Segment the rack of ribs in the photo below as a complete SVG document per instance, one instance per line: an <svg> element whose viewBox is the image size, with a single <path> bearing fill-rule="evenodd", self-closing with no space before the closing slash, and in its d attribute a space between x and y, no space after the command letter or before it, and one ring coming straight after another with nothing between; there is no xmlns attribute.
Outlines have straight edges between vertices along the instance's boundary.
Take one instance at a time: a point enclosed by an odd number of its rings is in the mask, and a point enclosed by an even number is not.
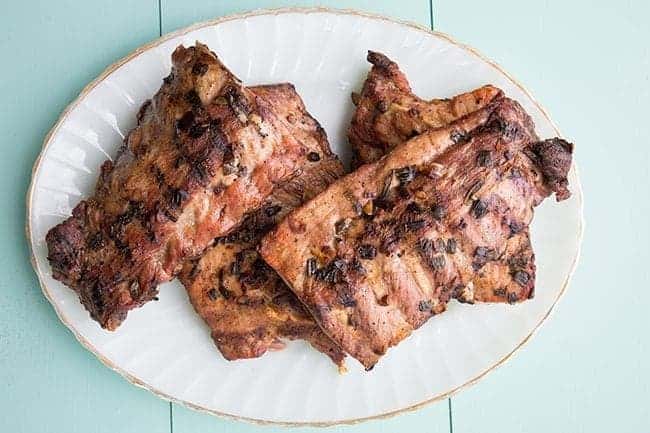
<svg viewBox="0 0 650 433"><path fill-rule="evenodd" d="M526 228L533 217L533 208L554 191L558 201L569 196L567 175L571 162L572 145L558 138L540 141L535 134L532 120L515 101L501 97L446 126L425 132L397 146L376 162L364 165L334 183L299 209L294 210L262 240L260 252L264 260L279 273L329 336L346 352L370 369L390 347L397 344L432 316L443 311L450 297L461 297L480 270L504 256L514 227ZM508 278L513 277L518 287L506 287L501 295L513 300L530 293L534 284L534 269L530 264L531 257L511 253Z"/></svg>
<svg viewBox="0 0 650 433"><path fill-rule="evenodd" d="M353 149L354 162L356 166L376 161L399 144L424 132L445 126L485 106L489 103L503 97L503 92L490 84L448 99L424 100L413 94L407 79L397 64L381 53L369 51L367 60L373 65L365 81L360 94L353 94L353 101L357 107L350 126L349 139ZM514 277L525 279L524 275L511 272L513 260L527 263L526 273L535 274L535 262L528 228L515 224L511 227L512 235L508 240L502 257L498 260L490 261L483 266L463 292L456 295L459 301L468 303L479 302L519 302L534 296L532 283L522 286Z"/></svg>
<svg viewBox="0 0 650 433"><path fill-rule="evenodd" d="M317 349L330 357L337 365L342 366L345 354L323 332L300 302L277 274L261 259L256 249L260 239L290 211L323 190L344 173L339 160L330 150L326 135L316 120L310 116L295 89L290 84L250 87L252 92L270 102L279 118L286 119L290 132L309 149L308 156L298 174L291 179L278 185L260 209L248 215L236 231L222 237L199 258L186 262L178 277L186 288L192 305L210 328L213 340L225 358L229 360L259 357L270 349L282 347L284 339L304 339Z"/></svg>
<svg viewBox="0 0 650 433"><path fill-rule="evenodd" d="M279 118L270 103L242 85L206 46L198 43L193 47L179 46L172 55L172 70L155 96L143 105L137 117L137 126L128 135L115 160L104 162L93 196L79 203L69 218L49 231L46 237L53 277L75 290L91 317L107 330L115 330L126 317L128 311L156 298L158 285L173 278L180 270L184 260L200 255L217 237L224 236L239 225L248 213L259 208L271 194L277 185L293 177L309 157L309 151L291 133L285 120Z"/></svg>

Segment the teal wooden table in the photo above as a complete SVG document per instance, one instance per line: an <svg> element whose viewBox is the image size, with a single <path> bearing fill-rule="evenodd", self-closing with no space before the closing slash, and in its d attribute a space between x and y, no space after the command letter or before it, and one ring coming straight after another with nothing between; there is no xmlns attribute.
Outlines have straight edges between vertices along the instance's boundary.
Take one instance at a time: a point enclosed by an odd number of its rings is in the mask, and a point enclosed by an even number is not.
<svg viewBox="0 0 650 433"><path fill-rule="evenodd" d="M275 427L259 427L211 417L169 403L131 385L84 350L61 323L41 293L29 263L24 231L24 199L32 166L45 135L64 107L105 67L147 41L194 22L255 8L314 4L368 10L432 26L478 48L523 82L550 112L564 134L576 144L585 196L586 231L581 261L570 288L538 335L505 365L451 399L393 419L330 429L351 432L397 431L432 432L650 432L650 319L649 237L650 95L650 5L644 0L613 1L429 0L390 1L352 0L338 2L219 0L74 1L27 0L20 2L3 2L0 18L0 177L0 198L6 213L1 222L0 265L5 274L0 280L0 432L242 432L283 430Z"/></svg>

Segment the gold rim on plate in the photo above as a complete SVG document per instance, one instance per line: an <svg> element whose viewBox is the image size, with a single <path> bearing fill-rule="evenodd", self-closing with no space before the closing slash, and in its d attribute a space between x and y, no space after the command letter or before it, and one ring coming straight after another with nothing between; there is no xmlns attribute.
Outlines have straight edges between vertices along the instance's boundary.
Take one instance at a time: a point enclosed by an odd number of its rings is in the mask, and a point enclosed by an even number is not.
<svg viewBox="0 0 650 433"><path fill-rule="evenodd" d="M418 403L406 407L372 416L332 421L300 422L287 422L266 420L240 416L211 409L186 401L178 399L159 390L122 369L101 354L90 342L77 332L71 322L58 308L42 278L42 274L35 257L32 246L31 227L31 205L36 173L40 167L43 156L50 144L51 138L58 130L69 114L87 95L93 89L119 67L146 51L176 37L181 36L201 28L217 25L226 22L255 16L294 13L310 14L319 13L328 13L340 15L351 15L399 24L440 38L472 54L496 69L524 93L539 110L555 131L558 136L563 136L546 111L523 85L516 80L496 63L482 55L474 48L458 42L446 34L432 30L419 24L371 13L348 9L337 9L322 7L313 8L294 8L260 9L244 13L230 15L202 22L174 31L140 47L108 67L95 79L82 89L78 97L64 109L57 121L45 138L42 149L33 166L31 180L26 199L26 235L30 250L30 260L39 280L40 286L45 296L52 305L59 319L70 330L81 345L96 356L105 365L121 375L132 384L147 390L159 397L194 410L229 419L263 425L325 427L345 424L349 425L371 420L384 419L403 413L413 411L435 402L449 397L461 390L474 384L490 372L503 364L532 337L551 313L559 300L565 292L576 268L580 253L584 229L583 200L577 165L573 162L573 167L577 181L574 187L577 194L580 216L577 236L578 246L570 270L563 283L561 289L548 310L527 336L509 353L487 369L463 384L446 392L431 397Z"/></svg>

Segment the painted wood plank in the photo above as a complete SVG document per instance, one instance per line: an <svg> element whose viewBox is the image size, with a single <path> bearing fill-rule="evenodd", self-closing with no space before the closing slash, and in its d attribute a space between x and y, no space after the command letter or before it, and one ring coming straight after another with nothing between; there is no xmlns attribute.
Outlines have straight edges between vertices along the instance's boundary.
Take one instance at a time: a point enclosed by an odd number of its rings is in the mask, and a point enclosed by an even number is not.
<svg viewBox="0 0 650 433"><path fill-rule="evenodd" d="M207 20L217 17L257 9L269 8L309 6L323 6L337 8L350 8L388 15L394 17L419 23L426 26L430 26L429 15L430 11L429 0L404 0L397 2L386 0L348 0L344 1L330 0L294 0L290 1L284 0L239 0L235 1L223 0L162 0L162 27L164 33L198 22Z"/></svg>
<svg viewBox="0 0 650 433"><path fill-rule="evenodd" d="M508 0L477 2L466 0L435 0L434 7L438 29L474 46L497 61L525 84L549 111L565 135L576 143L576 153L586 197L585 211L586 229L581 261L571 286L546 324L518 355L484 380L453 398L454 432L631 432L650 431L650 418L647 403L650 399L650 343L645 335L649 326L647 306L650 302L649 253L648 205L650 127L647 104L650 97L649 4L641 0L623 2L550 0L539 2Z"/></svg>
<svg viewBox="0 0 650 433"><path fill-rule="evenodd" d="M0 15L0 93L2 100L0 107L0 185L0 202L4 204L0 236L0 266L4 272L0 285L0 432L165 432L169 430L169 408L167 403L132 385L104 366L80 345L58 320L53 310L42 294L30 264L24 233L24 202L32 165L41 147L43 138L63 109L83 87L107 66L143 43L158 36L158 13L156 0L133 2L126 0L103 2L29 0L3 3Z"/></svg>
<svg viewBox="0 0 650 433"><path fill-rule="evenodd" d="M226 420L209 415L198 413L177 405L173 406L174 433L226 432L231 433L251 433L255 432L270 433L316 433L320 432L329 433L333 432L342 433L395 433L399 432L428 433L449 433L449 424L447 399L437 403L423 408L415 412L404 414L384 420L369 421L351 426L337 426L325 428L292 427L286 428L271 426L259 426L243 422Z"/></svg>
<svg viewBox="0 0 650 433"><path fill-rule="evenodd" d="M352 8L384 14L419 23L426 26L430 26L430 6L428 0L410 0L397 4L396 2L363 0L341 2L335 1L261 1L247 0L235 2L194 0L190 1L172 0L162 0L162 23L163 33L197 22L229 14L260 8L272 8L288 6L313 6L318 5L343 8ZM376 432L404 430L440 432L447 432L449 427L447 402L443 401L415 413L403 415L386 421L376 421L348 427L338 427L336 431L357 432ZM225 420L192 411L181 406L173 405L173 424L175 433L210 431L248 432L257 431L258 427L243 423ZM305 428L297 428L290 431L300 433L314 430ZM284 429L269 427L264 431L284 431Z"/></svg>

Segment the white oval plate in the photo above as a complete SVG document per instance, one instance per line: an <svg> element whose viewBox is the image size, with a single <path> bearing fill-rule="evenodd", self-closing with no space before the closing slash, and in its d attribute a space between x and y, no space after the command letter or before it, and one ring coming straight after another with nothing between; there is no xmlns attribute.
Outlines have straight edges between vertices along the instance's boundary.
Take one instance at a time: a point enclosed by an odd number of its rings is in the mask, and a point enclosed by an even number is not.
<svg viewBox="0 0 650 433"><path fill-rule="evenodd" d="M106 332L91 320L72 291L51 278L44 239L48 229L68 216L76 203L92 192L101 162L115 154L125 134L134 126L135 115L141 103L155 93L170 69L170 54L178 44L192 45L197 39L208 45L246 84L293 82L310 110L327 131L333 149L345 158L350 154L346 134L353 107L349 92L360 88L370 66L365 60L367 49L381 51L399 63L417 94L425 98L446 97L489 83L501 87L507 95L519 101L533 117L540 137L560 135L546 114L526 90L495 65L467 47L418 26L356 12L319 9L297 9L255 12L200 24L169 35L142 48L112 66L86 88L61 117L45 141L44 148L35 165L28 200L28 230L34 265L44 292L63 322L84 346L130 381L163 397L211 413L259 422L326 425L391 415L442 398L478 379L504 361L536 331L567 286L578 256L582 232L582 200L580 184L575 169L570 172L572 199L558 204L549 198L536 212L532 231L538 269L536 297L520 305L463 305L451 302L447 313L433 319L390 352L368 374L353 360L348 360L349 374L339 375L329 359L301 342L291 342L286 350L267 354L258 360L226 362L213 346L208 330L194 312L181 285L175 281L160 287L160 299L130 313L128 319L115 333Z"/></svg>

